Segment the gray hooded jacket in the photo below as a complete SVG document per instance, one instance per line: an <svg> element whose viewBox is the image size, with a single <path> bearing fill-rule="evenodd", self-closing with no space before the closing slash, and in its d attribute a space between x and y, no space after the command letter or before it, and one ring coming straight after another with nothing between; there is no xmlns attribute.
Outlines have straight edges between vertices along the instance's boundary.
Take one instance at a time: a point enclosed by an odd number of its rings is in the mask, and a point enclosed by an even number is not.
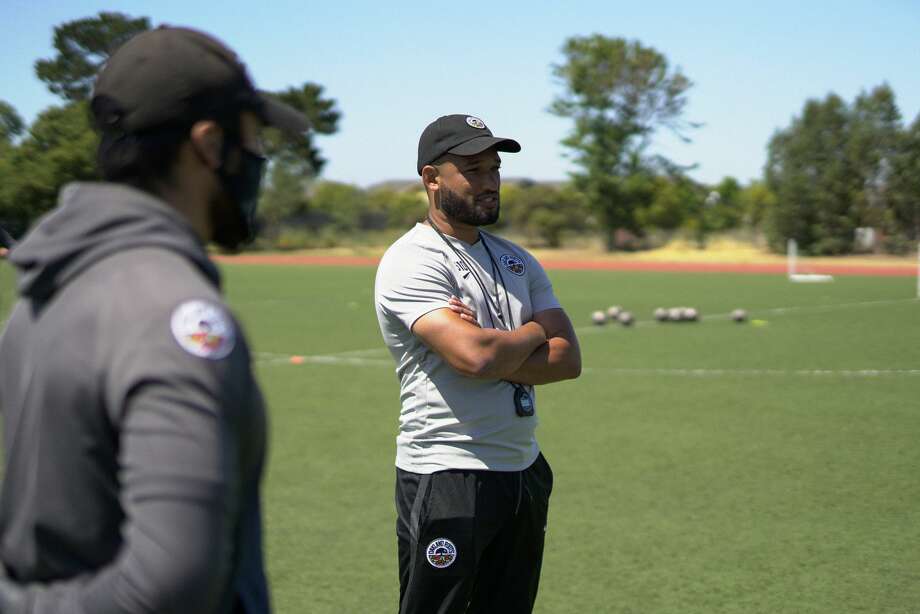
<svg viewBox="0 0 920 614"><path fill-rule="evenodd" d="M269 611L268 589L263 568L259 488L266 448L265 411L243 335L221 298L219 274L190 226L178 212L150 195L120 184L71 184L62 191L59 205L10 253L10 261L19 271L19 298L0 340L0 409L3 419L5 464L0 502L0 605L1 614L256 613Z"/></svg>

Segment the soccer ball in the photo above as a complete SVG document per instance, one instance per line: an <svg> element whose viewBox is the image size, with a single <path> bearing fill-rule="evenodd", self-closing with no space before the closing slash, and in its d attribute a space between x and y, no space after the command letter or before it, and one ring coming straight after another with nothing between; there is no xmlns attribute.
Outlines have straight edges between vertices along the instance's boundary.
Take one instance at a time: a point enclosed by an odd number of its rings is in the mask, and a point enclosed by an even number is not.
<svg viewBox="0 0 920 614"><path fill-rule="evenodd" d="M607 315L602 311L598 310L593 312L591 316L592 322L596 325L604 325L607 320Z"/></svg>
<svg viewBox="0 0 920 614"><path fill-rule="evenodd" d="M618 315L617 319L621 325L628 327L632 325L634 321L633 315L628 311L623 311Z"/></svg>
<svg viewBox="0 0 920 614"><path fill-rule="evenodd" d="M624 310L619 306L612 306L607 309L607 315L610 320L616 320L620 314Z"/></svg>
<svg viewBox="0 0 920 614"><path fill-rule="evenodd" d="M738 308L731 312L731 316L734 321L738 323L742 323L746 321L748 317L747 312L743 309Z"/></svg>
<svg viewBox="0 0 920 614"><path fill-rule="evenodd" d="M668 319L668 310L660 307L654 310L654 317L656 321L662 322L666 322Z"/></svg>
<svg viewBox="0 0 920 614"><path fill-rule="evenodd" d="M699 313L697 309L692 307L687 307L683 309L683 319L689 321L693 322L697 321L699 317Z"/></svg>
<svg viewBox="0 0 920 614"><path fill-rule="evenodd" d="M667 310L667 317L669 321L679 322L682 318L683 310L679 307L673 307Z"/></svg>

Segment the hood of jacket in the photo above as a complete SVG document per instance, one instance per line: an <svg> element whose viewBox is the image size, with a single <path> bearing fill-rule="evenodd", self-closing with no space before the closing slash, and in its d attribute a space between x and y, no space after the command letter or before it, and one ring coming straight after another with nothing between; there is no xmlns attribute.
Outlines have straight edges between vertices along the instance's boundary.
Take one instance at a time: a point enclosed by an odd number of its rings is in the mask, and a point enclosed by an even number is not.
<svg viewBox="0 0 920 614"><path fill-rule="evenodd" d="M53 296L57 291L95 263L118 252L145 247L159 247L179 253L193 263L216 287L220 288L220 273L208 257L205 247L183 215L155 196L123 184L107 183L71 183L61 190L58 207L42 218L23 240L10 251L8 259L19 271L18 290L23 297L44 301Z"/></svg>

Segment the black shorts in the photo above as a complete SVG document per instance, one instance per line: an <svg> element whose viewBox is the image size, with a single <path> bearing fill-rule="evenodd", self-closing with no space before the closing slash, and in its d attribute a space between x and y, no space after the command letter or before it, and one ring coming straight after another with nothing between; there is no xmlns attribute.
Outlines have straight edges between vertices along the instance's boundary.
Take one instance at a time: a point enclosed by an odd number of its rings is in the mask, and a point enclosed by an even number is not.
<svg viewBox="0 0 920 614"><path fill-rule="evenodd" d="M524 471L449 470L423 475L397 469L396 492L398 550L400 574L400 614L497 613L508 614L531 613L536 597L541 569L549 499L553 481L552 470L541 453L535 462Z"/></svg>

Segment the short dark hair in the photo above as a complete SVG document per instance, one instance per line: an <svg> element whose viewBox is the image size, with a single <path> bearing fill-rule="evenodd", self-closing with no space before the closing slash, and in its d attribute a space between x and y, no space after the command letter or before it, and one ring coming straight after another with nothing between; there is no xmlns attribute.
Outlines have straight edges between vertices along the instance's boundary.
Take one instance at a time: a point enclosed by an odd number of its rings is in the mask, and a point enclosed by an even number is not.
<svg viewBox="0 0 920 614"><path fill-rule="evenodd" d="M151 191L158 182L168 178L177 159L181 147L190 137L190 130L196 121L214 120L221 126L230 139L238 138L240 115L244 108L235 105L205 114L198 118L138 132L128 133L102 127L97 154L97 166L104 181L123 183Z"/></svg>
<svg viewBox="0 0 920 614"><path fill-rule="evenodd" d="M180 147L189 137L189 126L149 131L140 133L102 132L97 153L97 164L103 179L107 181L130 184L139 187L150 187L158 181L168 176L177 158Z"/></svg>

